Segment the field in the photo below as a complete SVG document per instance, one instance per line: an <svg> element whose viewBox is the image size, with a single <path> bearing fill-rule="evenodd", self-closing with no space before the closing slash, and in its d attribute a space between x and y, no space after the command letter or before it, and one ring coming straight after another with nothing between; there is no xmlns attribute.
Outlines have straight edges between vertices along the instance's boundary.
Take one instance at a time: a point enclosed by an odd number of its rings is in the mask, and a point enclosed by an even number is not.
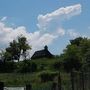
<svg viewBox="0 0 90 90"><path fill-rule="evenodd" d="M53 68L53 64L57 62L60 62L59 58L52 59L48 59L42 58L44 59L32 60L29 62L35 62L33 63L37 64L37 66L38 70L36 72L28 73L15 73L17 72L13 73L0 73L0 81L4 82L5 84L5 86L24 86L29 83L33 83L31 84L39 86L37 85L43 85L44 84L45 87L45 83L43 83L41 81L40 76L39 78L40 73L45 72L49 72L47 73L51 72L58 73L58 70L56 70ZM51 83L51 81L50 81L46 83ZM23 62L19 62L19 64L21 63ZM43 64L43 68L42 66Z"/></svg>
<svg viewBox="0 0 90 90"><path fill-rule="evenodd" d="M37 73L29 74L21 74L11 73L13 74L9 73L3 73L5 74L0 74L0 81L3 81L5 84L5 86L9 87L7 86L12 87L23 87L21 86L25 87L26 84L31 83L33 85L34 89L37 88L50 88L52 83L53 82L49 82L43 83L39 80L41 79L39 78ZM70 80L68 79L70 79L69 75L65 74L60 75L62 76L63 82L62 82L64 86L65 84L66 89L68 86L69 84L70 86Z"/></svg>
<svg viewBox="0 0 90 90"><path fill-rule="evenodd" d="M53 63L57 62L60 60L50 59L51 60L47 59L41 59L37 60L31 60L28 62L35 62L33 63L37 64L37 66L38 70L36 72L28 73L15 73L17 72L13 73L0 73L0 81L6 82L4 83L8 86L9 85L24 85L24 84L29 82L36 83L40 81L38 77L38 74L43 71L52 71L51 66L52 68ZM39 69L41 68L41 65L43 65L43 68L44 70ZM16 63L17 65L23 62L18 62L20 63Z"/></svg>
<svg viewBox="0 0 90 90"><path fill-rule="evenodd" d="M64 90L71 90L72 88L72 83L71 79L72 81L71 77L72 78L70 74L70 73L65 72L62 65L61 67L60 65L60 69L59 66L61 62L61 60L57 57L58 58L48 59L44 59L46 58L35 60L30 60L27 62L34 63L37 65L37 70L33 72L25 73L16 72L10 73L0 73L0 81L4 82L6 88L7 87L25 87L27 83L28 84L31 84L33 88L33 90L50 90L51 86L52 88L52 83L55 82L57 83L58 81L58 76L60 71L61 79L61 85ZM76 77L73 77L74 83L77 86L76 89L77 90L78 87L78 89L82 88L81 86L83 85L83 81L82 83L83 78L86 78L85 81L86 79L85 83L87 83L86 87L89 88L89 83L88 85L90 78L89 80L89 76L90 74L87 74L87 76L83 76L82 78L83 73L82 75L81 72L77 72L73 75ZM23 65L22 62L18 62L18 63L15 64L17 65ZM42 75L44 75L44 78L43 79L39 76ZM55 76L53 79L50 77L54 76L55 74ZM85 89L88 90L90 89Z"/></svg>

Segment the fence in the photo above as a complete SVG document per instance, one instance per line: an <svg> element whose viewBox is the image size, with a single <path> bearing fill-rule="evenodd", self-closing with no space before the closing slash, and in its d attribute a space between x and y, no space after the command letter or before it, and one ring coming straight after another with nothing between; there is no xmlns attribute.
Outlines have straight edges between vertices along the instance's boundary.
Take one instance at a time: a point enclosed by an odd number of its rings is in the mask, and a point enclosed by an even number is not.
<svg viewBox="0 0 90 90"><path fill-rule="evenodd" d="M56 81L52 82L50 85L46 85L42 87L39 87L33 88L31 84L29 84L24 87L12 87L14 88L10 87L4 87L4 83L2 82L0 82L0 90L90 90L90 72L82 72L84 71L78 72L72 71L71 73L67 74L60 74L59 72L58 79L57 77ZM66 80L65 78L66 76Z"/></svg>
<svg viewBox="0 0 90 90"><path fill-rule="evenodd" d="M82 72L77 72L73 71L75 72L72 71L71 73L67 75L66 73L66 78L67 76L66 82L64 79L64 82L62 78L61 81L61 87L60 85L61 88L57 90L90 90L90 72L86 72L80 71ZM61 77L62 77L62 76L61 75Z"/></svg>

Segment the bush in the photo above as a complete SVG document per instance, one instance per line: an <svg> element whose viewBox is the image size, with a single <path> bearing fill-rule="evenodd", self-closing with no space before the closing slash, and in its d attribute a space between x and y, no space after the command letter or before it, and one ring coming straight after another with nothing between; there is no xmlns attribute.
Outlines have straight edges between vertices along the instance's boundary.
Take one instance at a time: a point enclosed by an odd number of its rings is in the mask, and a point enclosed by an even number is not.
<svg viewBox="0 0 90 90"><path fill-rule="evenodd" d="M47 66L45 64L41 64L40 66L39 64L39 70L42 70L40 71L45 70L45 66Z"/></svg>
<svg viewBox="0 0 90 90"><path fill-rule="evenodd" d="M41 82L53 81L55 77L56 75L57 77L57 73L55 72L42 72L42 74L41 72L39 76L41 80Z"/></svg>
<svg viewBox="0 0 90 90"><path fill-rule="evenodd" d="M63 63L64 69L66 72L71 72L73 69L77 71L81 69L82 65L79 61L80 60L74 59L70 59L72 60L68 60Z"/></svg>
<svg viewBox="0 0 90 90"><path fill-rule="evenodd" d="M60 70L61 66L61 62L56 62L53 64L53 68L56 70Z"/></svg>
<svg viewBox="0 0 90 90"><path fill-rule="evenodd" d="M14 71L16 67L14 62L4 62L6 63L2 62L4 63L0 63L0 72L3 73L9 73L14 72Z"/></svg>
<svg viewBox="0 0 90 90"><path fill-rule="evenodd" d="M33 62L27 61L23 61L21 68L20 66L18 72L24 73L28 73L37 71L37 65Z"/></svg>

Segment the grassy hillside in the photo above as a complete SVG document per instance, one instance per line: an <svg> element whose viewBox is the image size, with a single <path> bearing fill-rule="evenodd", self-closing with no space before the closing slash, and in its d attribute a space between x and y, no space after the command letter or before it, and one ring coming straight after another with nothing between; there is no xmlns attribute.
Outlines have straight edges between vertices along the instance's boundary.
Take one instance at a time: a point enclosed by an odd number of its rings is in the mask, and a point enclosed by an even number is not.
<svg viewBox="0 0 90 90"><path fill-rule="evenodd" d="M32 60L28 60L28 62L33 63L35 63L37 66L37 70L35 72L25 73L20 73L16 72L10 73L0 73L0 81L3 81L4 82L6 86L18 86L16 85L21 86L22 86L26 84L27 83L31 83L36 84L41 83L40 76L40 74L44 72L51 73L53 72L56 73L59 71L55 69L54 69L53 65L55 64L53 63L60 62L60 59L59 58L47 59L43 58L43 59ZM23 62L18 62L20 63L16 63L17 66L21 67L23 66L21 66Z"/></svg>
<svg viewBox="0 0 90 90"><path fill-rule="evenodd" d="M5 86L24 86L29 83L31 83L34 89L32 90L37 90L38 87L38 90L41 90L43 87L43 90L50 90L50 88L52 84L52 83L54 79L54 83L55 82L59 81L57 79L58 73L60 70L61 74L62 82L63 86L62 84L63 88L64 88L68 90L70 90L71 85L70 82L70 74L67 73L63 71L62 67L61 66L59 70L59 68L55 68L55 64L57 67L57 63L60 63L61 62L59 58L48 59L42 58L44 59L32 60L26 61L28 62L37 64L37 70L33 72L27 73L20 73L16 72L10 73L0 73L0 81L4 82L5 84ZM40 76L41 74L43 77L43 74L45 78L43 78L47 80L44 82ZM15 64L18 66L19 65L22 65L23 62L20 62ZM50 77L55 76L53 79ZM52 79L49 79L50 78Z"/></svg>

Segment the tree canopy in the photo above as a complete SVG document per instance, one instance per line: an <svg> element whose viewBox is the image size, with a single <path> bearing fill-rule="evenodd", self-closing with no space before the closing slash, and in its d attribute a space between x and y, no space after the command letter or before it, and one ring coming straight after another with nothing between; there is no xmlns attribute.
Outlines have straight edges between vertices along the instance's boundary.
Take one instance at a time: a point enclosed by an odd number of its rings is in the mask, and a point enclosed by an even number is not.
<svg viewBox="0 0 90 90"><path fill-rule="evenodd" d="M90 59L90 39L86 38L85 38L80 37L76 38L72 40L70 40L70 45L69 43L66 47L66 49L64 49L63 54L61 56L63 60L65 69L67 70L65 71L71 71L72 69L79 70L82 66L84 63L89 63Z"/></svg>
<svg viewBox="0 0 90 90"><path fill-rule="evenodd" d="M63 52L60 56L52 58L56 61L53 64L53 69L56 70L60 70L62 69L68 72L70 72L74 69L75 70L80 70L84 67L86 66L89 67L90 65L90 39L88 38L87 38L80 37L76 38L72 40L70 40L70 42L63 51ZM9 70L11 65L11 69L10 72L16 71L23 72L23 70L27 70L26 72L30 71L30 73L33 69L33 72L35 68L35 71L37 67L36 65L32 63L33 64L28 64L30 63L26 61L27 54L27 50L31 49L31 47L28 43L26 37L22 36L20 36L16 39L18 40L13 40L13 41L9 43L9 45L5 50L5 52L1 51L3 52L0 52L0 61L4 61L6 63L1 62L0 65L1 72L2 71L6 72L5 71L7 67ZM17 64L15 67L15 63L11 61L18 60L19 62L20 58L20 55L23 55L25 61L22 65L18 65L22 62L17 63ZM41 70L43 69L44 71L44 64L46 61L41 65L39 63L40 69L41 67L40 71ZM59 60L57 63L57 59ZM20 68L16 70L17 69L14 68ZM32 65L31 66L31 67L28 66ZM51 65L50 69L52 67ZM33 63L33 60L32 61ZM51 64L51 61L50 62Z"/></svg>
<svg viewBox="0 0 90 90"><path fill-rule="evenodd" d="M26 37L22 36L19 36L17 40L13 40L13 41L9 43L9 47L7 47L5 52L4 55L6 61L13 60L18 60L19 61L21 53L22 50L22 54L26 60L26 53L28 49L31 49L31 47L27 42L27 41Z"/></svg>

